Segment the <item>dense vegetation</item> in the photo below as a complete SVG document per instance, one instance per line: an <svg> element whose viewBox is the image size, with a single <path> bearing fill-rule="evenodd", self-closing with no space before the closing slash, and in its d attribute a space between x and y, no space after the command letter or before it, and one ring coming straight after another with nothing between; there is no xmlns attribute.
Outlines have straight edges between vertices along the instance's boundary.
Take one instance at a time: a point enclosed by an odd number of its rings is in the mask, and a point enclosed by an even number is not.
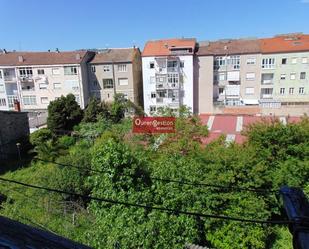
<svg viewBox="0 0 309 249"><path fill-rule="evenodd" d="M284 125L277 121L260 123L248 127L245 132L248 141L241 145L232 143L226 144L223 137L205 147L200 140L208 134L206 127L201 124L198 117L193 116L183 107L177 120L176 133L167 135L137 135L131 133L131 120L124 115L132 106L119 95L112 104L99 103L92 100L82 116L78 110L68 112L69 118L61 118L61 107L65 112L68 107L65 99L53 102L49 108L49 128L39 130L31 135L31 140L38 157L44 161L34 159L29 167L4 174L7 178L77 193L121 201L195 212L265 220L286 219L279 197L271 192L261 193L202 187L198 185L193 186L155 180L154 178L164 178L218 185L261 188L271 190L277 190L283 185L297 186L309 192L309 122L306 117L299 123L291 123ZM0 213L31 225L42 226L64 236L96 248L184 248L186 243L191 243L208 246L212 248L274 248L292 248L291 236L285 226L270 226L189 216L176 213L166 213L156 210L116 205L79 198L69 195L60 195L9 184L0 184L0 191L5 198L1 205ZM69 130L73 123L66 123L67 119L74 120L74 132L60 136L53 132L59 129ZM158 115L173 115L169 110L165 109ZM76 168L59 165L75 165ZM70 108L76 106L71 103Z"/></svg>

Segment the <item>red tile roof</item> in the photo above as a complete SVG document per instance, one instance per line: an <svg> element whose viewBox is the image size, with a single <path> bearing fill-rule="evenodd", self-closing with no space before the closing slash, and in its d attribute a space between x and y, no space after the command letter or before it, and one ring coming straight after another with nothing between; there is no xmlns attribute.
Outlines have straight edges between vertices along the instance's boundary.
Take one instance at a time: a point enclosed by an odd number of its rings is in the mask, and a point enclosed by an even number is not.
<svg viewBox="0 0 309 249"><path fill-rule="evenodd" d="M277 53L290 52L294 52L309 51L309 35L297 34L292 34L290 35L285 35L277 36L272 38L260 39L260 44L262 53Z"/></svg>
<svg viewBox="0 0 309 249"><path fill-rule="evenodd" d="M145 46L143 51L142 56L164 56L171 55L171 49L180 48L192 48L192 52L193 54L196 44L196 39L186 38L188 39L169 39L152 41L148 41Z"/></svg>
<svg viewBox="0 0 309 249"><path fill-rule="evenodd" d="M197 55L218 55L235 54L239 54L260 53L261 52L259 40L255 39L248 40L244 39L236 39L234 40L222 40L210 42L201 42L198 50Z"/></svg>
<svg viewBox="0 0 309 249"><path fill-rule="evenodd" d="M38 65L42 65L65 64L80 64L86 55L87 51L68 51L66 52L9 52L0 54L0 66L17 66ZM22 61L19 60L22 59Z"/></svg>
<svg viewBox="0 0 309 249"><path fill-rule="evenodd" d="M245 130L248 125L259 122L269 122L280 117L266 116L244 115L233 115L219 114L215 115L205 114L200 114L200 118L203 125L209 125L208 130L209 128L209 136L201 139L203 144L207 144L216 140L222 135L230 135L235 138L234 141L241 144L241 143L245 142L247 138L243 134L242 136L242 131ZM298 122L302 119L299 117L283 117L288 123L294 122Z"/></svg>

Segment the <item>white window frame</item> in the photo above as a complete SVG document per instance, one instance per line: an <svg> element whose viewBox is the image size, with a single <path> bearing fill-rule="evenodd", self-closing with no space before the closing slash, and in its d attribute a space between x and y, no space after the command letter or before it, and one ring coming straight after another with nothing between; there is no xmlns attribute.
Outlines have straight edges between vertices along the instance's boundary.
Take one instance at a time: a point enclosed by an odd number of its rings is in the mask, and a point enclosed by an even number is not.
<svg viewBox="0 0 309 249"><path fill-rule="evenodd" d="M118 72L127 72L127 64L118 64L117 69L118 67Z"/></svg>
<svg viewBox="0 0 309 249"><path fill-rule="evenodd" d="M275 58L263 58L262 61L262 68L265 69L271 69L275 68Z"/></svg>
<svg viewBox="0 0 309 249"><path fill-rule="evenodd" d="M300 72L300 80L305 80L306 78L306 72ZM304 75L304 78L302 78L302 75Z"/></svg>
<svg viewBox="0 0 309 249"><path fill-rule="evenodd" d="M48 97L40 97L41 104L49 104L49 100Z"/></svg>
<svg viewBox="0 0 309 249"><path fill-rule="evenodd" d="M37 74L40 75L45 75L45 70L43 69L37 69Z"/></svg>
<svg viewBox="0 0 309 249"><path fill-rule="evenodd" d="M23 105L37 105L36 96L34 95L26 95L28 96L24 96L22 97L23 103Z"/></svg>
<svg viewBox="0 0 309 249"><path fill-rule="evenodd" d="M53 89L62 89L62 84L58 82L54 82L56 83L53 83ZM55 87L56 85L59 86L61 87Z"/></svg>
<svg viewBox="0 0 309 249"><path fill-rule="evenodd" d="M251 58L247 58L246 63L248 65L255 65L256 63L256 58L254 57L249 57Z"/></svg>
<svg viewBox="0 0 309 249"><path fill-rule="evenodd" d="M256 76L254 72L250 72L246 73L246 80L249 81L255 80L255 76Z"/></svg>
<svg viewBox="0 0 309 249"><path fill-rule="evenodd" d="M39 88L40 90L44 90L48 89L48 84L46 83L39 83Z"/></svg>
<svg viewBox="0 0 309 249"><path fill-rule="evenodd" d="M286 80L286 74L281 74L280 76L280 80Z"/></svg>
<svg viewBox="0 0 309 249"><path fill-rule="evenodd" d="M293 95L294 93L294 87L290 87L289 90L289 95Z"/></svg>
<svg viewBox="0 0 309 249"><path fill-rule="evenodd" d="M296 80L296 73L292 72L294 73L290 73L290 80Z"/></svg>
<svg viewBox="0 0 309 249"><path fill-rule="evenodd" d="M121 86L128 86L129 85L129 81L128 78L118 78L118 85ZM125 81L123 80L126 80L126 84L121 83L121 82Z"/></svg>
<svg viewBox="0 0 309 249"><path fill-rule="evenodd" d="M5 91L5 86L6 85L2 84L0 86L0 93L4 93Z"/></svg>
<svg viewBox="0 0 309 249"><path fill-rule="evenodd" d="M280 88L280 95L284 95L285 93L285 88Z"/></svg>
<svg viewBox="0 0 309 249"><path fill-rule="evenodd" d="M156 98L156 92L151 92L151 98Z"/></svg>
<svg viewBox="0 0 309 249"><path fill-rule="evenodd" d="M255 91L254 87L246 87L245 90L245 95L254 95L255 92L254 89Z"/></svg>
<svg viewBox="0 0 309 249"><path fill-rule="evenodd" d="M297 64L297 57L293 57L291 60L291 64Z"/></svg>
<svg viewBox="0 0 309 249"><path fill-rule="evenodd" d="M60 75L60 68L56 67L54 68L52 68L52 75Z"/></svg>
<svg viewBox="0 0 309 249"><path fill-rule="evenodd" d="M64 66L64 75L77 75L78 73L78 71L77 66Z"/></svg>
<svg viewBox="0 0 309 249"><path fill-rule="evenodd" d="M302 64L307 64L308 62L308 57L302 57Z"/></svg>
<svg viewBox="0 0 309 249"><path fill-rule="evenodd" d="M103 65L103 72L109 72L110 70L110 65Z"/></svg>

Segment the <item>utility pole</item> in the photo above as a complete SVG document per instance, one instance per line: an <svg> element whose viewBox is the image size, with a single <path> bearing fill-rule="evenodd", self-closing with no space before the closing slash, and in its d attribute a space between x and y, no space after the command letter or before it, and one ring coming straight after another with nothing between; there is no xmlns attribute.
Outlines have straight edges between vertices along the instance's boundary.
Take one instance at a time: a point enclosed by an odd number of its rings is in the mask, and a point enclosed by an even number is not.
<svg viewBox="0 0 309 249"><path fill-rule="evenodd" d="M309 203L307 198L301 189L285 186L280 188L280 193L283 199L285 209L287 214L290 221L295 222L288 227L293 236L293 249L309 249Z"/></svg>

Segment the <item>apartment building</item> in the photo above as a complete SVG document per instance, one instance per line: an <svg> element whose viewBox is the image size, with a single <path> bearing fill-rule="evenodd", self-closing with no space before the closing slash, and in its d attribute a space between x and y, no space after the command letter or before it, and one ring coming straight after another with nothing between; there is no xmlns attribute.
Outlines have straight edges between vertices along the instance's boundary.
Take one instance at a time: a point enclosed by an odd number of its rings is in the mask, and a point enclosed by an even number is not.
<svg viewBox="0 0 309 249"><path fill-rule="evenodd" d="M93 58L88 64L89 88L90 95L105 101L112 101L115 93L122 93L127 98L136 104L143 106L142 70L141 55L139 48L119 48L117 49L108 49L98 50Z"/></svg>
<svg viewBox="0 0 309 249"><path fill-rule="evenodd" d="M261 100L266 103L269 102L276 101L283 105L309 105L309 35L297 34L288 34L286 35L279 35L273 38L263 39L260 40L262 57L261 71L262 75L261 88Z"/></svg>
<svg viewBox="0 0 309 249"><path fill-rule="evenodd" d="M185 105L194 110L194 105L193 90L194 84L193 73L194 56L196 45L196 39L168 39L166 40L162 40L148 41L145 46L142 55L143 84L144 98L144 111L148 114L156 112L159 107L169 107L176 110L178 109L180 105Z"/></svg>
<svg viewBox="0 0 309 249"><path fill-rule="evenodd" d="M58 98L62 95L66 95L70 93L74 94L79 105L83 108L87 105L88 97L88 89L87 62L93 57L94 53L85 51L59 52L61 51L51 52L7 52L4 50L0 55L0 110L10 110L14 109L14 101L19 101L22 110L29 111L46 110L49 102Z"/></svg>
<svg viewBox="0 0 309 249"><path fill-rule="evenodd" d="M213 105L219 103L230 106L239 105L257 105L259 102L261 74L261 65L260 67L261 58L259 41L254 39L249 40L243 39L238 40L223 40L212 42L200 42L198 51L196 54L196 64L198 77L196 77L197 81L198 111L200 113L208 113L213 111Z"/></svg>

